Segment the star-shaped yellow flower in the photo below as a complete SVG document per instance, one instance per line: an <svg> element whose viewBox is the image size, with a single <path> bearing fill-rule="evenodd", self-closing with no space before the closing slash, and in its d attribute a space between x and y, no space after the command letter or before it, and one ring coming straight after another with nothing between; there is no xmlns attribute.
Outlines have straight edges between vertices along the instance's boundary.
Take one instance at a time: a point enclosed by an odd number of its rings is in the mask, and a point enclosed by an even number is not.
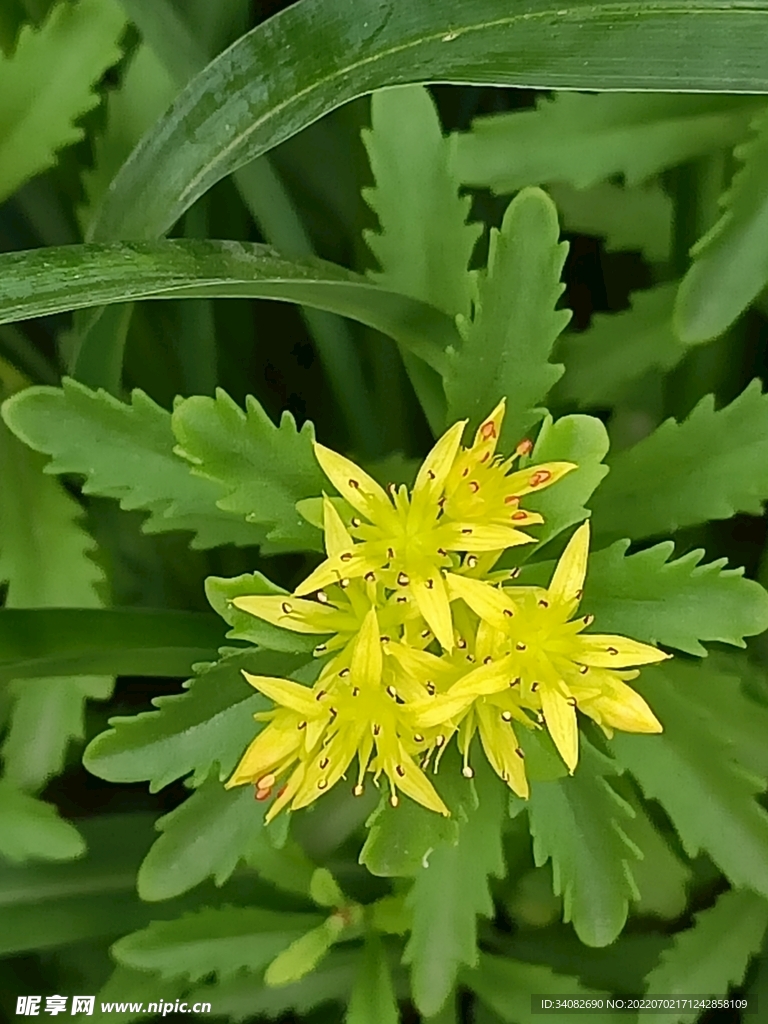
<svg viewBox="0 0 768 1024"><path fill-rule="evenodd" d="M346 458L317 443L314 451L326 475L359 516L350 521L352 543L345 549L333 553L296 590L297 598L359 576L371 582L382 582L386 588L413 602L444 649L450 651L454 641L449 597L442 573L454 566L453 552L495 552L534 540L520 529L543 521L540 515L520 509L520 496L550 485L575 466L569 463L554 463L506 476L512 460L500 461L494 456L499 427L504 413L503 402L479 429L472 448L461 451L461 438L467 421L457 422L440 438L422 464L412 489L391 486L388 494L372 477Z"/></svg>
<svg viewBox="0 0 768 1024"><path fill-rule="evenodd" d="M483 717L489 730L488 707L498 705L499 695L507 689L514 691L516 705L539 713L571 773L578 762L577 707L592 718L608 733L613 728L636 732L660 732L662 727L644 700L625 683L639 674L622 670L667 659L668 655L652 646L619 636L583 633L593 620L589 615L572 620L581 599L589 546L589 523L585 523L574 534L558 563L548 588L515 586L504 588L456 574L447 575L447 588L452 600L462 600L480 619L487 629L478 628L478 645L487 673L480 679L474 671L457 682L420 713L419 721L426 727L450 721L455 725L471 712L477 715L481 734ZM500 756L492 752L494 740L484 746L491 762L501 764Z"/></svg>

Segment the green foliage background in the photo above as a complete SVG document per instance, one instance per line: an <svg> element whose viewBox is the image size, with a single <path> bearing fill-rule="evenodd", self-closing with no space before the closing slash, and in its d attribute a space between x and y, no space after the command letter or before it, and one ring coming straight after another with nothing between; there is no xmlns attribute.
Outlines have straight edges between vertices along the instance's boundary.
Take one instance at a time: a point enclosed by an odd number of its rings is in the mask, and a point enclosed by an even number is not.
<svg viewBox="0 0 768 1024"><path fill-rule="evenodd" d="M574 2L560 11L541 0L261 0L3 0L0 12L0 682L0 1008L14 1018L19 994L94 993L97 1018L123 1022L149 1016L128 1003L207 1001L218 1018L358 1024L529 1024L532 995L747 994L768 1001L768 671L766 583L768 187L768 2ZM322 542L311 511L326 482L312 454L313 437L353 456L381 481L409 481L433 437L460 416L476 424L503 395L508 399L503 449L530 435L536 461L572 459L580 469L530 502L546 519L522 569L521 583L545 580L572 527L590 515L595 540L583 602L603 628L667 647L676 659L643 672L636 686L665 725L661 736L582 734L583 760L571 778L549 744L527 741L531 801L514 799L482 763L473 782L444 770L435 781L453 816L447 821L406 800L396 809L338 787L313 808L267 826L250 790L223 788L267 702L244 683L241 670L313 681L312 639L278 629L233 609L233 596L291 589L317 561ZM683 1010L642 1021L734 1021L734 1012ZM631 1015L562 1014L563 1022L629 1020Z"/></svg>

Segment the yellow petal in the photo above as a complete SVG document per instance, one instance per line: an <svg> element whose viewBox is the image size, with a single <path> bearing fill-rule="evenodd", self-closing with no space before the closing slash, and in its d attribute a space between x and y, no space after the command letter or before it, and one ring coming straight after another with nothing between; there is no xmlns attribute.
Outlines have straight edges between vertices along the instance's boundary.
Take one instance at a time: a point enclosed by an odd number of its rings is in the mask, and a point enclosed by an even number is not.
<svg viewBox="0 0 768 1024"><path fill-rule="evenodd" d="M568 462L553 462L531 466L508 475L505 480L505 484L509 489L509 493L520 497L527 494L540 491L557 482L570 472L577 468L576 464Z"/></svg>
<svg viewBox="0 0 768 1024"><path fill-rule="evenodd" d="M477 709L480 738L487 758L497 775L505 781L516 794L526 800L529 796L529 788L524 761L518 752L520 748L512 726L501 719L499 711L483 704L478 704Z"/></svg>
<svg viewBox="0 0 768 1024"><path fill-rule="evenodd" d="M542 709L547 728L555 745L572 774L576 767L578 760L578 732L577 719L575 710L562 695L549 685L543 685L540 690Z"/></svg>
<svg viewBox="0 0 768 1024"><path fill-rule="evenodd" d="M401 743L399 743L400 759L397 764L388 763L386 767L387 774L392 784L394 793L395 787L401 790L410 798L428 809L450 818L450 812L425 774L410 757Z"/></svg>
<svg viewBox="0 0 768 1024"><path fill-rule="evenodd" d="M300 596L320 590L345 578L350 579L364 575L369 570L378 568L378 565L371 563L365 552L366 544L356 544L351 548L337 556L327 558L294 591L295 596Z"/></svg>
<svg viewBox="0 0 768 1024"><path fill-rule="evenodd" d="M280 789L276 798L272 803L265 816L265 824L267 824L291 801L298 790L304 778L306 767L304 763L300 763L296 768L284 786Z"/></svg>
<svg viewBox="0 0 768 1024"><path fill-rule="evenodd" d="M356 753L365 726L365 722L356 722L341 728L338 733L307 762L305 774L294 800L292 809L297 810L308 805L331 789L346 772Z"/></svg>
<svg viewBox="0 0 768 1024"><path fill-rule="evenodd" d="M315 700L310 689L305 686L292 681L273 677L256 676L243 671L243 675L247 682L277 704L295 711L298 715L307 718L314 718L328 713L319 702Z"/></svg>
<svg viewBox="0 0 768 1024"><path fill-rule="evenodd" d="M602 692L597 696L584 701L580 701L579 705L585 713L599 722L627 732L648 733L659 733L663 731L662 726L646 702L636 691L608 672L599 672L599 679ZM597 671L589 675L598 675Z"/></svg>
<svg viewBox="0 0 768 1024"><path fill-rule="evenodd" d="M288 720L284 717L282 722L274 722L264 728L249 745L226 785L227 789L244 784L252 784L271 772L279 765L297 754L301 739L295 717Z"/></svg>
<svg viewBox="0 0 768 1024"><path fill-rule="evenodd" d="M363 470L354 463L332 450L316 442L313 447L317 459L326 475L345 499L359 512L371 521L375 521L378 513L386 509L391 509L391 504L383 488Z"/></svg>
<svg viewBox="0 0 768 1024"><path fill-rule="evenodd" d="M495 451L505 413L506 399L503 397L489 416L481 424L476 431L472 447L474 453L479 454L481 450L488 450L492 456Z"/></svg>
<svg viewBox="0 0 768 1024"><path fill-rule="evenodd" d="M352 616L329 604L323 605L314 601L300 600L288 595L251 595L234 598L232 603L239 609L282 628L305 634L323 634L355 630L356 622Z"/></svg>
<svg viewBox="0 0 768 1024"><path fill-rule="evenodd" d="M417 581L411 583L410 590L417 607L441 645L449 653L454 647L453 627L448 594L445 583L441 574L437 571L434 576L425 582Z"/></svg>
<svg viewBox="0 0 768 1024"><path fill-rule="evenodd" d="M463 420L456 423L440 438L426 457L419 470L412 492L412 504L418 509L419 505L437 502L443 491L447 477L455 459L467 421Z"/></svg>
<svg viewBox="0 0 768 1024"><path fill-rule="evenodd" d="M464 695L470 695L474 697L491 695L507 688L511 682L513 657L510 656L488 664L481 665L468 673L450 688L447 693L447 697L458 697Z"/></svg>
<svg viewBox="0 0 768 1024"><path fill-rule="evenodd" d="M442 535L445 539L443 546L452 550L480 553L488 551L497 551L506 548L534 542L534 538L528 536L515 526L497 523L485 524L459 522L448 524L442 527ZM526 513L526 518L522 525L534 525L544 523L543 517L537 513Z"/></svg>
<svg viewBox="0 0 768 1024"><path fill-rule="evenodd" d="M475 699L472 695L462 694L457 696L439 695L434 698L409 704L414 725L426 729L436 727L461 716L471 707Z"/></svg>
<svg viewBox="0 0 768 1024"><path fill-rule="evenodd" d="M663 661L671 656L652 646L619 636L607 634L581 634L573 638L573 660L585 665L613 669L619 669Z"/></svg>
<svg viewBox="0 0 768 1024"><path fill-rule="evenodd" d="M584 584L586 573L589 550L590 525L588 520L574 532L558 562L548 589L550 598L554 602L574 606L578 603Z"/></svg>
<svg viewBox="0 0 768 1024"><path fill-rule="evenodd" d="M352 549L353 541L337 509L328 497L323 495L323 518L324 540L327 554L331 557L338 556L343 552Z"/></svg>
<svg viewBox="0 0 768 1024"><path fill-rule="evenodd" d="M446 577L449 597L453 600L462 598L474 612L497 630L506 631L516 611L515 605L506 592L485 582L467 577L449 573Z"/></svg>
<svg viewBox="0 0 768 1024"><path fill-rule="evenodd" d="M375 608L371 608L364 620L354 646L351 661L351 675L356 685L373 689L379 688L381 681L383 662L379 627Z"/></svg>

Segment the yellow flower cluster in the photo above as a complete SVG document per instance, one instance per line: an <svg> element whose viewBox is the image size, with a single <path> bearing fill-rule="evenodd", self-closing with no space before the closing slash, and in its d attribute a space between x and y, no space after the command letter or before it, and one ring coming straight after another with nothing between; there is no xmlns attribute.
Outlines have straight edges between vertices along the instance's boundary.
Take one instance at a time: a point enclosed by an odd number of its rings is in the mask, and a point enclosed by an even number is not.
<svg viewBox="0 0 768 1024"><path fill-rule="evenodd" d="M327 557L291 595L239 597L234 606L278 626L323 638L314 653L325 661L313 688L289 680L245 674L250 684L274 702L275 709L255 717L268 723L250 745L227 785L254 784L258 800L277 792L266 819L284 809L305 807L344 777L357 756L356 796L362 794L367 773L389 779L390 802L397 807L400 791L436 813L449 814L429 777L455 733L463 756L464 774L471 778L470 748L476 732L492 768L521 798L529 795L523 755L515 730L546 728L571 773L578 762L577 708L607 731L659 732L662 728L642 698L625 683L639 673L624 670L668 657L656 648L617 636L583 632L593 623L590 615L574 618L581 598L589 547L589 524L577 529L557 564L548 589L514 584L518 571L492 571L504 550L535 540L521 529L544 521L541 516L522 507L525 496L556 483L576 466L561 461L514 470L517 459L532 449L526 440L509 459L495 453L505 407L503 401L480 427L470 448L461 446L466 420L453 425L438 441L421 466L413 487L382 487L354 463L317 443L317 460L345 502L323 498L323 522Z"/></svg>

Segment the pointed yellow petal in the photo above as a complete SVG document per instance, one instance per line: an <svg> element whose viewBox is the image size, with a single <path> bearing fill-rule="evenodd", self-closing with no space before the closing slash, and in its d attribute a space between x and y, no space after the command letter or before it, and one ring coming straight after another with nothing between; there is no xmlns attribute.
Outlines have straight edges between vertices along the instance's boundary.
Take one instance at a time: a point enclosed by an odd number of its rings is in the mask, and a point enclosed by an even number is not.
<svg viewBox="0 0 768 1024"><path fill-rule="evenodd" d="M578 603L584 584L586 573L589 550L590 525L588 520L577 529L566 547L558 562L548 589L551 601L574 606Z"/></svg>
<svg viewBox="0 0 768 1024"><path fill-rule="evenodd" d="M578 730L576 712L563 696L549 685L541 686L542 712L549 732L555 745L572 774L576 767L578 760Z"/></svg>
<svg viewBox="0 0 768 1024"><path fill-rule="evenodd" d="M443 546L451 550L479 553L487 551L498 551L506 548L534 542L534 538L528 536L515 526L497 523L485 524L458 522L444 525L441 534L444 538ZM543 517L537 513L527 513L523 526L540 524L544 522Z"/></svg>
<svg viewBox="0 0 768 1024"><path fill-rule="evenodd" d="M377 564L372 564L366 556L364 544L356 544L353 548L349 549L338 556L330 557L320 564L295 590L295 596L300 596L312 593L325 587L337 583L343 578L352 579L363 575L369 570L378 568Z"/></svg>
<svg viewBox="0 0 768 1024"><path fill-rule="evenodd" d="M307 763L305 775L294 799L293 809L297 810L308 805L331 789L346 772L356 753L365 725L362 721L344 727Z"/></svg>
<svg viewBox="0 0 768 1024"><path fill-rule="evenodd" d="M295 711L298 715L308 718L315 718L328 713L313 697L311 690L307 687L292 681L273 677L256 676L243 671L243 675L247 682L277 704Z"/></svg>
<svg viewBox="0 0 768 1024"><path fill-rule="evenodd" d="M506 631L516 611L515 604L504 591L487 583L464 576L450 573L446 576L449 597L453 600L462 598L474 612L496 629Z"/></svg>
<svg viewBox="0 0 768 1024"><path fill-rule="evenodd" d="M315 601L299 600L289 595L281 596L252 595L234 598L232 603L239 609L275 625L303 634L323 634L354 630L357 622L352 616L329 604L323 605Z"/></svg>
<svg viewBox="0 0 768 1024"><path fill-rule="evenodd" d="M374 690L380 686L383 666L382 647L376 610L371 608L364 620L354 646L351 661L351 674L356 685Z"/></svg>
<svg viewBox="0 0 768 1024"><path fill-rule="evenodd" d="M381 510L391 509L391 504L383 488L363 470L354 463L332 450L318 443L314 443L314 452L323 470L342 496L360 513L374 522Z"/></svg>
<svg viewBox="0 0 768 1024"><path fill-rule="evenodd" d="M265 816L265 824L269 824L277 815L293 798L300 786L304 778L306 767L304 763L300 763L293 772L288 780L280 789L277 796L269 808Z"/></svg>
<svg viewBox="0 0 768 1024"><path fill-rule="evenodd" d="M447 817L451 817L449 811L425 774L410 757L401 743L399 743L400 759L397 764L388 764L386 770L392 784L394 793L395 787L401 790L410 798L428 809Z"/></svg>
<svg viewBox="0 0 768 1024"><path fill-rule="evenodd" d="M579 706L584 712L598 722L627 732L650 733L659 733L663 731L662 726L644 699L635 691L611 673L597 671L589 675L598 676L602 691L598 696L579 702Z"/></svg>
<svg viewBox="0 0 768 1024"><path fill-rule="evenodd" d="M577 662L585 665L613 669L620 669L663 661L671 656L652 646L619 636L607 634L581 634L573 638L573 659Z"/></svg>
<svg viewBox="0 0 768 1024"><path fill-rule="evenodd" d="M475 699L472 695L463 694L458 696L440 695L429 700L419 701L409 705L413 718L414 725L426 729L436 727L454 719L460 718L472 705Z"/></svg>
<svg viewBox="0 0 768 1024"><path fill-rule="evenodd" d="M280 764L297 754L301 739L295 718L287 720L284 717L281 723L273 723L265 727L249 745L226 785L227 789L244 784L252 784L271 772Z"/></svg>
<svg viewBox="0 0 768 1024"><path fill-rule="evenodd" d="M495 451L505 413L507 399L503 397L492 412L477 429L473 442L472 449L479 455L479 450L487 449L492 455Z"/></svg>
<svg viewBox="0 0 768 1024"><path fill-rule="evenodd" d="M518 752L520 748L512 726L501 719L498 710L483 704L477 704L477 710L480 738L487 758L497 775L505 781L516 794L525 800L529 798L529 787L525 771L524 761Z"/></svg>
<svg viewBox="0 0 768 1024"><path fill-rule="evenodd" d="M506 476L505 484L509 489L509 493L520 497L530 493L540 491L557 482L570 472L577 468L576 464L568 462L552 462L538 465L534 465Z"/></svg>
<svg viewBox="0 0 768 1024"><path fill-rule="evenodd" d="M467 674L450 688L447 693L447 697L458 697L464 695L476 697L492 695L505 689L511 684L513 657L510 656L488 664L479 666Z"/></svg>
<svg viewBox="0 0 768 1024"><path fill-rule="evenodd" d="M425 582L416 581L411 584L410 590L418 609L443 648L450 653L454 645L453 628L448 593L442 575L437 571L434 576Z"/></svg>
<svg viewBox="0 0 768 1024"><path fill-rule="evenodd" d="M453 425L437 442L427 456L419 470L412 492L412 501L414 505L437 502L441 495L447 478L456 456L467 421L463 420Z"/></svg>
<svg viewBox="0 0 768 1024"><path fill-rule="evenodd" d="M338 556L345 551L351 550L353 546L353 541L337 509L328 497L323 495L323 518L324 540L327 554L331 557Z"/></svg>

